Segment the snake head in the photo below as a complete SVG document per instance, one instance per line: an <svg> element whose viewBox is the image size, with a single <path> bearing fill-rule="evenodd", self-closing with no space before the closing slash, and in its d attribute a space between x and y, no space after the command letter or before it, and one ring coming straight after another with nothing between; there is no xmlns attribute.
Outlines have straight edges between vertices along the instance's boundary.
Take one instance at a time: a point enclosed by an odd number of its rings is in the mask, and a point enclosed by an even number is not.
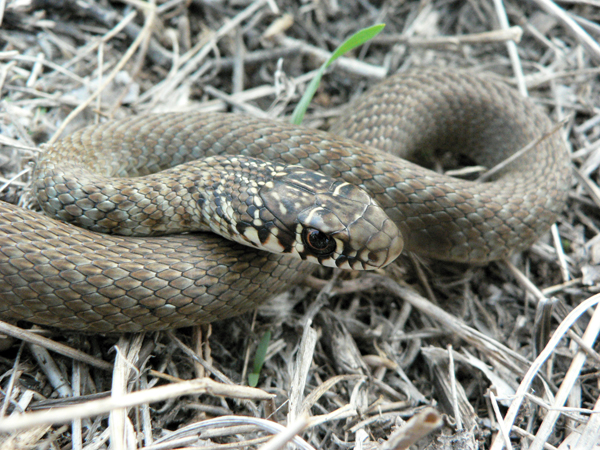
<svg viewBox="0 0 600 450"><path fill-rule="evenodd" d="M278 167L271 180L263 185L259 191L259 195L265 207L275 219L271 223L276 225L270 233L274 239L267 239L275 251L293 254L305 260L331 267L360 270L370 270L383 267L395 260L402 250L403 242L401 233L395 224L364 190L344 181L334 179L319 172L308 170L300 166L289 166L284 168Z"/></svg>

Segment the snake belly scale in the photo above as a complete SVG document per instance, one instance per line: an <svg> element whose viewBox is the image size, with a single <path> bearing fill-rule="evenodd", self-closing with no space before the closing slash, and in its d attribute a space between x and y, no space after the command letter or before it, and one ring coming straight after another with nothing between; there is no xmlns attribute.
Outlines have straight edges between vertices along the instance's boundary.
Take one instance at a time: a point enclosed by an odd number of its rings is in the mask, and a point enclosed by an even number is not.
<svg viewBox="0 0 600 450"><path fill-rule="evenodd" d="M331 133L231 114L172 113L129 118L83 129L46 149L37 163L33 184L42 208L55 218L0 202L0 316L86 332L127 332L159 330L210 322L245 312L305 277L316 262L340 268L374 268L386 265L403 249L441 260L480 263L503 258L530 245L553 224L565 203L570 180L570 162L566 146L543 111L501 83L468 73L421 70L394 76L358 99L332 127ZM476 183L447 177L403 160L399 156L441 148L456 149L489 168L537 139L536 145L504 168L491 183ZM229 164L265 169L269 178L245 182L251 188L237 189L247 175L227 178L210 196L211 183L197 182L213 166ZM157 234L183 231L170 221L199 222L191 234L139 237L139 233ZM242 213L225 214L233 201L228 186L241 191ZM292 187L284 186L285 195L265 188L278 185L279 175L292 178ZM236 243L203 231L237 233ZM190 161L208 157L195 175ZM171 178L169 170L183 172L185 180ZM301 215L289 218L289 209L300 206ZM212 196L218 204L206 209L206 198ZM190 219L190 210L196 208L201 219ZM259 193L252 201L250 191Z"/></svg>

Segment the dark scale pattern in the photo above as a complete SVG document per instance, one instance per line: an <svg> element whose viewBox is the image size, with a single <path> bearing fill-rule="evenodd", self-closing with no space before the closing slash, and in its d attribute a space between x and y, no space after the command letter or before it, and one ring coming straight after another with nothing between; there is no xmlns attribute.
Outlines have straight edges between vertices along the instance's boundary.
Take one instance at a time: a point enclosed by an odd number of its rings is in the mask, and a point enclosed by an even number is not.
<svg viewBox="0 0 600 450"><path fill-rule="evenodd" d="M173 193L166 188L169 183L162 174L152 175L148 185L131 187L141 179L107 184L105 177L144 175L208 155L240 154L276 163L298 164L364 188L401 229L407 249L438 259L479 263L499 259L528 246L550 227L564 206L571 170L567 149L557 132L507 167L495 182L476 184L439 175L396 157L415 151L426 151L438 146L466 149L474 160L490 167L551 130L551 122L542 111L504 85L464 73L444 73L426 70L393 77L362 97L333 128L334 133L365 142L360 143L316 130L235 115L177 113L131 118L84 129L60 142L38 160L36 186L45 209L66 221L79 220L93 228L122 223L125 229L155 226L157 210L164 209L171 216L189 222L188 212L201 201L201 194L193 192L189 203L182 200L185 184L178 180ZM113 332L169 328L216 320L250 309L275 291L296 282L310 268L298 262L244 248L207 235L160 238L106 238L5 204L0 210L0 315L79 330Z"/></svg>

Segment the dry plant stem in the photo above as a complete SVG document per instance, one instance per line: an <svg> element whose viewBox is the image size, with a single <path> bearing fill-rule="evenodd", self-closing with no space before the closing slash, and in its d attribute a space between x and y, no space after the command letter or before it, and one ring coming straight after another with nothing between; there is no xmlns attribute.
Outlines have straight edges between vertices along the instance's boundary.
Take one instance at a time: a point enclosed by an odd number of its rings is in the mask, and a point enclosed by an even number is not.
<svg viewBox="0 0 600 450"><path fill-rule="evenodd" d="M58 343L52 340L34 333L0 321L0 332L29 343L38 345L47 348L52 351L67 357L81 361L94 367L109 371L113 371L113 365L97 358L63 344Z"/></svg>
<svg viewBox="0 0 600 450"><path fill-rule="evenodd" d="M274 86L266 85L250 89L244 91L234 95L228 95L227 100L231 100L229 103L233 104L242 103L246 104L251 101L274 95L278 92ZM207 112L212 111L225 111L229 102L218 99L220 100L211 100L201 103L203 104L196 109L199 111L203 111ZM296 78L292 82L296 84L301 84L310 79L315 74L311 73L310 76ZM265 114L262 110L260 114ZM227 95L222 93L220 95Z"/></svg>
<svg viewBox="0 0 600 450"><path fill-rule="evenodd" d="M553 408L553 406L544 400L540 397L529 392L526 396L527 400L536 405L548 410L555 409L559 411L573 424L581 424L585 422L585 418L583 415L589 415L593 412L590 409L573 407L565 406L567 407L559 407ZM548 396L549 399L553 399L554 397L551 393Z"/></svg>
<svg viewBox="0 0 600 450"><path fill-rule="evenodd" d="M526 98L528 95L521 64L516 44L514 41L508 40L506 44L507 49L511 63L516 79L519 92ZM494 5L496 10L496 14L501 28L505 30L509 30L509 24L507 14L502 0L493 0Z"/></svg>
<svg viewBox="0 0 600 450"><path fill-rule="evenodd" d="M5 136L0 136L0 144L20 150L24 150L32 153L33 154L38 154L40 151L40 149L32 146L25 145L19 141L9 138Z"/></svg>
<svg viewBox="0 0 600 450"><path fill-rule="evenodd" d="M258 438L244 439L226 444L220 443L210 445L210 444L203 443L201 447L198 447L198 436L191 436L189 437L167 442L163 444L153 445L148 447L144 447L143 450L169 450L173 449L190 450L195 450L199 448L203 450L235 450L249 448L253 448L272 439L270 436L266 436ZM207 440L208 440L203 432L202 436ZM185 446L185 444L190 444L189 446Z"/></svg>
<svg viewBox="0 0 600 450"><path fill-rule="evenodd" d="M245 66L250 65L254 65L268 61L276 60L294 55L299 49L299 47L286 47L282 48L275 48L267 50L257 50L252 52L244 53L239 59L234 57L224 57L218 60L211 60L207 62L212 70L213 69L218 66L222 69L232 69L240 59ZM240 91L235 94L240 94L247 91Z"/></svg>
<svg viewBox="0 0 600 450"><path fill-rule="evenodd" d="M10 54L14 52L6 52L0 55L0 60L6 59L10 59L14 61L39 62L45 66L57 72L62 74L84 86L88 84L88 82L74 73L57 64L45 59L41 60L38 58L34 58L30 56L17 54L19 53Z"/></svg>
<svg viewBox="0 0 600 450"><path fill-rule="evenodd" d="M144 445L147 446L152 444L154 440L153 435L153 429L151 413L151 407L147 404L142 404L141 407L141 414L142 430L144 438ZM146 376L143 372L140 378L140 388L144 390L149 388L149 384Z"/></svg>
<svg viewBox="0 0 600 450"><path fill-rule="evenodd" d="M471 362L467 361L465 357L457 354L453 351L445 350L433 346L422 349L422 354L426 359L437 394L436 397L441 404L448 405L444 409L454 418L456 425L452 424L458 433L472 434L477 425L476 418L476 413L468 399L464 387L453 375L454 371L451 365L452 361L456 359L472 366L477 367ZM479 368L484 374L486 369Z"/></svg>
<svg viewBox="0 0 600 450"><path fill-rule="evenodd" d="M137 372L135 367L145 334L144 332L133 336L122 336L115 347L116 351L115 361L112 379L111 394L111 398L119 398L127 394L128 386L128 382L131 378L133 369ZM118 450L126 450L128 440L132 438L130 430L131 424L126 408L118 408L110 411L109 420L110 437L111 449Z"/></svg>
<svg viewBox="0 0 600 450"><path fill-rule="evenodd" d="M189 436L181 438L167 441L160 444L148 444L143 447L143 450L169 450L177 448L187 448L186 445L188 444L192 445L198 441L198 436Z"/></svg>
<svg viewBox="0 0 600 450"><path fill-rule="evenodd" d="M196 45L193 49L181 58L181 64L184 64L172 78L163 83L157 84L153 92L157 92L152 102L152 106L168 96L182 83L186 80L188 76L198 68L200 64L212 50L221 39L241 24L241 23L267 4L269 0L256 0L233 18L229 20L207 40L203 40Z"/></svg>
<svg viewBox="0 0 600 450"><path fill-rule="evenodd" d="M597 41L592 38L588 33L583 30L569 14L557 5L554 1L548 0L533 0L538 6L556 18L577 38L590 54L591 58L597 62L595 63L600 63L600 46Z"/></svg>
<svg viewBox="0 0 600 450"><path fill-rule="evenodd" d="M429 281L420 261L414 253L410 251L409 257L416 272L418 278L422 286L425 290L430 301L434 302L435 304L439 304Z"/></svg>
<svg viewBox="0 0 600 450"><path fill-rule="evenodd" d="M371 42L380 44L393 43L403 44L414 47L436 48L443 47L459 48L463 45L493 43L511 41L520 42L523 32L522 28L518 26L513 26L506 29L496 30L487 32L468 34L456 36L440 36L428 38L407 36L403 34L397 34L379 35L373 38Z"/></svg>
<svg viewBox="0 0 600 450"><path fill-rule="evenodd" d="M288 442L292 441L294 437L295 437L307 428L308 424L309 424L307 415L302 415L297 419L286 427L285 431L280 432L273 438L265 444L260 447L259 446L259 450L279 450L285 447Z"/></svg>
<svg viewBox="0 0 600 450"><path fill-rule="evenodd" d="M81 395L81 363L73 359L72 364L72 371L71 384L73 391L73 397L76 398ZM81 450L83 447L82 424L82 419L74 419L71 424L73 448L75 450Z"/></svg>
<svg viewBox="0 0 600 450"><path fill-rule="evenodd" d="M343 420L358 416L358 412L354 406L350 404L347 404L329 413L317 416L311 417L310 424L311 428L320 425L334 421Z"/></svg>
<svg viewBox="0 0 600 450"><path fill-rule="evenodd" d="M237 28L235 31L235 45L236 51L235 51L233 71L232 90L233 94L234 94L244 91L244 67L245 69L243 58L246 51L243 39L243 34L241 28Z"/></svg>
<svg viewBox="0 0 600 450"><path fill-rule="evenodd" d="M540 302L548 300L537 286L531 282L527 276L509 261L506 259L502 261L509 270L521 285L532 295L535 300L534 305L535 307Z"/></svg>
<svg viewBox="0 0 600 450"><path fill-rule="evenodd" d="M574 170L574 174L579 182L589 195L597 206L600 207L600 189L596 183L595 183L588 177L583 174L578 170Z"/></svg>
<svg viewBox="0 0 600 450"><path fill-rule="evenodd" d="M502 415L499 407L497 399L494 392L490 391L489 394L491 403L496 420L497 424L500 429L498 436L502 437L503 441L507 448L507 450L511 450L512 448L510 440L510 434L505 425L502 419Z"/></svg>
<svg viewBox="0 0 600 450"><path fill-rule="evenodd" d="M35 61L30 72L30 76L25 84L26 87L33 87L36 83L43 69L43 63L44 57L43 53L38 53L37 57L33 60Z"/></svg>
<svg viewBox="0 0 600 450"><path fill-rule="evenodd" d="M152 37L151 33L147 33L144 35L145 39L141 42L140 50L137 57L137 61L135 62L133 67L129 72L130 80L123 88L117 99L113 103L112 107L109 108L109 113L108 115L112 117L121 105L123 100L127 94L129 87L133 84L133 80L137 78L145 62L145 58L148 53L149 47L152 41ZM152 8L156 9L156 0L150 0ZM98 108L99 112L101 109L101 98L99 95L98 100L99 103ZM99 75L99 81L101 78Z"/></svg>
<svg viewBox="0 0 600 450"><path fill-rule="evenodd" d="M4 401L0 410L0 421L5 415L13 395L13 389L18 376L20 376L19 369L19 365L24 346L24 343L22 342L13 363L12 372L8 384L5 389Z"/></svg>
<svg viewBox="0 0 600 450"><path fill-rule="evenodd" d="M167 331L166 333L173 342L186 354L194 361L200 364L203 368L214 376L218 379L223 383L230 385L234 384L227 376L210 364L194 352L180 340L178 339L172 331Z"/></svg>
<svg viewBox="0 0 600 450"><path fill-rule="evenodd" d="M312 327L312 322L315 315L329 297L339 274L338 270L334 275L330 281L325 285L305 315L304 324L304 329L294 366L294 370L289 395L289 405L288 422L293 423L301 416L307 412L303 407L304 391L308 377L308 373L313 361L313 357L317 341L317 333Z"/></svg>
<svg viewBox="0 0 600 450"><path fill-rule="evenodd" d="M563 71L547 71L530 73L525 76L526 84L529 89L534 89L547 84L553 81L571 77L582 76L587 74L592 75L598 73L599 68L590 68L586 69Z"/></svg>
<svg viewBox="0 0 600 450"><path fill-rule="evenodd" d="M4 11L6 6L6 0L0 0L0 27L2 24L3 19L4 15Z"/></svg>
<svg viewBox="0 0 600 450"><path fill-rule="evenodd" d="M366 381L366 377L361 375L339 375L325 381L317 387L308 395L307 395L302 404L300 411L300 416L310 413L310 410L324 394L340 382L345 381L357 380Z"/></svg>
<svg viewBox="0 0 600 450"><path fill-rule="evenodd" d="M551 232L555 249L557 254L558 261L561 271L563 282L567 282L570 281L570 275L566 258L562 244L558 227L556 223L551 227Z"/></svg>
<svg viewBox="0 0 600 450"><path fill-rule="evenodd" d="M105 43L104 41L100 43L97 52L97 68L98 66L97 80L100 85L102 80L104 69L104 64L103 66L104 58L104 53ZM98 124L100 119L100 113L99 113L102 109L102 98L99 94L96 99L96 107L95 109L97 112L94 118L95 120L95 124Z"/></svg>
<svg viewBox="0 0 600 450"><path fill-rule="evenodd" d="M95 51L100 46L112 39L126 28L130 23L137 16L137 12L133 11L127 15L108 32L106 34L87 45L73 58L63 65L65 69L73 66L82 60L89 54Z"/></svg>
<svg viewBox="0 0 600 450"><path fill-rule="evenodd" d="M13 431L41 425L66 423L77 418L91 417L96 415L105 414L117 408L127 408L147 403L153 403L186 395L192 395L205 394L253 400L268 400L275 397L259 389L240 386L226 385L205 378L203 379L186 381L126 394L120 397L97 400L87 402L84 408L79 405L13 416L0 420L0 432Z"/></svg>
<svg viewBox="0 0 600 450"><path fill-rule="evenodd" d="M104 81L92 95L72 111L63 121L61 125L48 142L48 145L55 143L67 126L75 117L92 103L112 81L133 55L137 49L144 41L150 32L154 21L155 9L148 6L145 18L145 22L142 30L118 63Z"/></svg>
<svg viewBox="0 0 600 450"><path fill-rule="evenodd" d="M29 349L35 358L38 364L46 376L53 387L58 393L60 397L72 397L73 393L69 385L68 381L64 376L53 359L45 348L37 345L30 344Z"/></svg>
<svg viewBox="0 0 600 450"><path fill-rule="evenodd" d="M576 445L578 450L592 450L600 440L600 397L594 405L593 413L590 417Z"/></svg>
<svg viewBox="0 0 600 450"><path fill-rule="evenodd" d="M391 435L388 440L381 447L382 450L402 450L407 449L421 439L442 426L444 422L440 413L433 408L427 407L414 416L409 420L398 430Z"/></svg>
<svg viewBox="0 0 600 450"><path fill-rule="evenodd" d="M317 341L317 332L311 326L313 321L309 319L305 325L304 331L301 340L296 360L294 366L294 370L289 395L289 408L288 419L289 423L293 423L304 415L302 409L305 388L308 377L308 373L313 361L313 357Z"/></svg>
<svg viewBox="0 0 600 450"><path fill-rule="evenodd" d="M382 79L388 74L386 68L373 65L345 57L339 57L334 64L336 68L360 76L375 79ZM310 55L323 62L329 59L332 54L319 48L289 37L281 36L274 37L278 43L285 47L299 47L300 51Z"/></svg>
<svg viewBox="0 0 600 450"><path fill-rule="evenodd" d="M185 436L200 434L205 439L211 439L238 435L255 432L257 428L262 428L251 421L245 420L245 416L229 416L226 414L215 418L193 423L173 431L166 436L157 439L156 444L159 445L179 439ZM218 420L224 417L229 418L240 417L240 421ZM274 434L285 429L282 425L281 428L274 429Z"/></svg>
<svg viewBox="0 0 600 450"><path fill-rule="evenodd" d="M454 417L456 421L456 430L459 432L463 430L462 418L460 412L458 401L458 397L456 381L456 377L454 361L452 349L452 345L448 345L448 356L449 362L448 367L451 389L451 394L453 411Z"/></svg>
<svg viewBox="0 0 600 450"><path fill-rule="evenodd" d="M411 289L400 285L392 280L383 278L381 281L381 285L416 308L441 324L447 330L468 342L488 355L488 357L495 359L505 365L518 374L522 374L531 363L520 355L497 341L464 324L461 320L439 308Z"/></svg>
<svg viewBox="0 0 600 450"><path fill-rule="evenodd" d="M22 329L4 322L0 321L0 333L2 333L28 343L37 345L46 348L51 351L106 371L113 371L113 365L79 350L73 348L27 330ZM150 370L149 374L155 377L174 382L179 382L183 380L155 370Z"/></svg>
<svg viewBox="0 0 600 450"><path fill-rule="evenodd" d="M72 2L77 6L81 5L81 15L90 17L102 23L107 27L112 27L119 18L120 14L109 6L100 2L88 1L86 2ZM159 44L157 40L153 39L150 43L150 48L149 57L154 63L160 66L167 66L170 53ZM122 31L127 35L129 39L133 39L143 32L137 24L128 22L126 26L123 26ZM147 8L149 2L133 1L126 2L135 8L140 9Z"/></svg>
<svg viewBox="0 0 600 450"><path fill-rule="evenodd" d="M0 192L3 192L6 188L12 184L17 184L20 182L16 182L17 179L30 172L32 167L28 167L21 171L13 177L5 182L1 187L0 185Z"/></svg>
<svg viewBox="0 0 600 450"><path fill-rule="evenodd" d="M209 85L204 87L205 92L213 96L222 100L228 104L230 104L236 107L243 112L251 115L255 117L268 118L269 114L247 103L236 100L233 95L229 95Z"/></svg>
<svg viewBox="0 0 600 450"><path fill-rule="evenodd" d="M203 337L202 326L194 326L192 329L192 340L194 348L193 349L194 353L202 355L203 351L202 352ZM204 368L198 361L194 361L194 369L196 378L202 378L206 376Z"/></svg>
<svg viewBox="0 0 600 450"><path fill-rule="evenodd" d="M536 437L527 431L519 427L513 425L512 430L512 431L519 435L527 438L531 440L532 440ZM544 445L544 449L547 450L559 450L558 448L550 444L546 443Z"/></svg>
<svg viewBox="0 0 600 450"><path fill-rule="evenodd" d="M172 441L172 438L187 436L191 434L196 435L201 433L204 438L223 436L245 432L253 431L257 428L273 434L282 433L286 431L285 427L275 422L260 418L245 416L223 416L199 422L181 428L174 432L167 438L158 439L155 444L155 447L162 443ZM296 436L292 440L294 444L303 450L316 450L300 437ZM225 432L210 433L218 427ZM231 432L224 433L230 429ZM245 425L243 428L238 425Z"/></svg>
<svg viewBox="0 0 600 450"><path fill-rule="evenodd" d="M560 415L560 411L556 408L561 408L565 403L573 388L573 386L577 381L587 357L585 352L580 350L574 357L568 370L555 397L552 409L548 411L536 435L536 438L529 449L534 450L541 450L543 447L543 443L547 441ZM583 335L582 340L589 346L593 345L600 331L600 307L596 307L591 319Z"/></svg>
<svg viewBox="0 0 600 450"><path fill-rule="evenodd" d="M524 377L516 393L504 420L504 426L510 428L513 424L525 396L528 391L531 384L545 362L552 354L555 351L556 347L568 330L588 309L593 307L600 303L600 293L589 298L577 306L561 323L544 349L531 365ZM501 450L504 444L497 436L494 441L490 450ZM600 308L595 308L594 317L599 313ZM594 323L593 319L590 324ZM596 321L600 320L598 317Z"/></svg>
<svg viewBox="0 0 600 450"><path fill-rule="evenodd" d="M585 352L589 357L594 359L595 363L600 366L600 354L596 352L593 348L586 344L579 335L572 330L569 330L568 335L570 339L574 340L576 344L580 347L580 350Z"/></svg>

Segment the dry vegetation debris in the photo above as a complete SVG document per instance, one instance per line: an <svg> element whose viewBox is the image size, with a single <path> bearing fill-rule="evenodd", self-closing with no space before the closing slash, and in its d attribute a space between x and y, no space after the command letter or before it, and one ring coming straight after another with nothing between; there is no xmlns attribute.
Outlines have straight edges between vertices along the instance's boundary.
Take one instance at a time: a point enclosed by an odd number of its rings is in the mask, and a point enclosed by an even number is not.
<svg viewBox="0 0 600 450"><path fill-rule="evenodd" d="M306 118L306 125L325 128L348 100L387 75L409 67L427 65L457 67L486 72L526 92L549 111L555 121L565 121L564 134L571 145L575 176L568 207L553 233L513 260L477 267L438 264L405 257L386 275L317 272L308 283L272 300L255 314L200 329L141 336L110 337L65 335L57 330L33 333L8 327L3 330L19 339L6 341L0 356L0 426L4 448L146 448L279 448L297 432L296 445L303 448L403 448L442 420L428 405L443 414L444 428L416 443L414 448L501 448L509 442L513 448L597 448L600 440L600 406L597 302L600 283L600 189L597 184L600 159L600 25L600 3L596 0L533 1L451 0L410 1L388 0L215 0L123 1L11 0L1 3L0 54L0 164L1 200L28 206L32 201L23 195L40 144L103 118L175 110L236 111L263 117L285 118L325 56L354 31L379 22L387 23L383 34L338 62L326 76ZM273 334L257 390L244 386L253 351L267 329ZM277 441L270 441L271 433L280 433Z"/></svg>

